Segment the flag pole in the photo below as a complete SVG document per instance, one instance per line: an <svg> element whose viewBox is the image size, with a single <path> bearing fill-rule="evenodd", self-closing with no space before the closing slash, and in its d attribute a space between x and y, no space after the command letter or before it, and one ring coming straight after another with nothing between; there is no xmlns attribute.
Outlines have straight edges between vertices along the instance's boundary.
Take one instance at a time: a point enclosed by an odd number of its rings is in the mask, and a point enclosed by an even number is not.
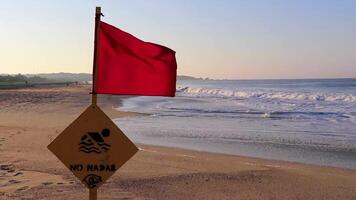
<svg viewBox="0 0 356 200"><path fill-rule="evenodd" d="M94 43L94 47L93 64L92 83L92 90L91 94L92 98L92 105L96 105L97 103L97 97L96 88L97 76L98 56L98 46L99 40L100 24L99 26L101 15L102 15L101 11L101 7L96 7L95 14L95 26ZM89 200L97 200L97 189L95 188L93 189L89 189Z"/></svg>
<svg viewBox="0 0 356 200"><path fill-rule="evenodd" d="M96 89L97 75L98 57L98 46L99 40L100 24L99 26L101 15L102 15L101 11L101 7L96 7L95 16L95 26L94 43L94 47L93 64L92 83L92 89L91 93L92 99L92 105L96 105L97 103L97 96Z"/></svg>

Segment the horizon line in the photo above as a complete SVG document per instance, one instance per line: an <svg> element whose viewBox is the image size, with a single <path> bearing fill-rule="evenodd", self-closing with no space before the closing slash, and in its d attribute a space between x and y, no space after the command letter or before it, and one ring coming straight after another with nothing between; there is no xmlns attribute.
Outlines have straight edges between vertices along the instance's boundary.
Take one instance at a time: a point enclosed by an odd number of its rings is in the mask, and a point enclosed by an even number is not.
<svg viewBox="0 0 356 200"><path fill-rule="evenodd" d="M208 80L253 80L323 80L342 79L356 79L356 77L326 77L320 78L322 77L317 78L313 77L299 78L220 78L202 77L198 77L191 75L187 75L179 74L176 76L186 76L191 77L195 79ZM86 74L90 75L93 73L81 72L47 72L43 73L0 73L0 77L2 75L30 75L49 74Z"/></svg>

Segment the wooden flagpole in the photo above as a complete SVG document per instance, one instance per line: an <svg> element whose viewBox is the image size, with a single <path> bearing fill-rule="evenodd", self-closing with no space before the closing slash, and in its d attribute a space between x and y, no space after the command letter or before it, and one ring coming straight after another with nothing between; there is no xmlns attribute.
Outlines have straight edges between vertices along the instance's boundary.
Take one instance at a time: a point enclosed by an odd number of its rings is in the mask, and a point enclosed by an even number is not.
<svg viewBox="0 0 356 200"><path fill-rule="evenodd" d="M92 83L92 93L91 91L92 99L92 105L96 105L97 103L96 83L97 79L97 75L98 57L98 48L99 38L100 24L99 26L101 15L102 15L101 11L101 7L96 7L95 16L95 26L94 45L94 49L93 64ZM97 200L97 190L96 188L94 189L89 189L89 200Z"/></svg>
<svg viewBox="0 0 356 200"><path fill-rule="evenodd" d="M96 105L97 103L96 83L97 79L97 74L98 56L98 48L99 38L100 24L99 26L101 15L102 15L101 11L101 7L96 7L95 18L95 26L94 45L94 49L93 64L92 83L92 93L91 91L92 99L92 105Z"/></svg>

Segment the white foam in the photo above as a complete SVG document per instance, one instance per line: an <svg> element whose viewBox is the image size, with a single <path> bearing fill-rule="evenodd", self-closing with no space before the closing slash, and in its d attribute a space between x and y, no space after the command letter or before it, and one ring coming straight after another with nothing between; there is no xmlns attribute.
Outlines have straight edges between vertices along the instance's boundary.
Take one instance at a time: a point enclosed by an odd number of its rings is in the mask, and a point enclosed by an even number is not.
<svg viewBox="0 0 356 200"><path fill-rule="evenodd" d="M224 97L243 98L241 99L250 98L277 99L288 100L300 100L323 101L342 101L352 103L356 103L356 95L350 94L344 94L322 93L300 92L274 91L247 91L226 89L212 88L190 87L178 87L177 90L178 94L183 95L202 97Z"/></svg>

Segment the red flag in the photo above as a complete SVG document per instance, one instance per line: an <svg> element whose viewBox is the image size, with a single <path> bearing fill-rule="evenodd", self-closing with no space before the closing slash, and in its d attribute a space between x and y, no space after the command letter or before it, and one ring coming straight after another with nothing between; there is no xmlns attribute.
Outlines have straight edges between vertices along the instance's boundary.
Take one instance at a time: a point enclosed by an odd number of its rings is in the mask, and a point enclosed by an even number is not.
<svg viewBox="0 0 356 200"><path fill-rule="evenodd" d="M104 22L100 22L100 28L98 48L98 64L97 69L96 92L103 94L141 95L150 96L174 96L176 87L176 72L177 66L174 51L166 47L159 45L143 41L115 27Z"/></svg>

